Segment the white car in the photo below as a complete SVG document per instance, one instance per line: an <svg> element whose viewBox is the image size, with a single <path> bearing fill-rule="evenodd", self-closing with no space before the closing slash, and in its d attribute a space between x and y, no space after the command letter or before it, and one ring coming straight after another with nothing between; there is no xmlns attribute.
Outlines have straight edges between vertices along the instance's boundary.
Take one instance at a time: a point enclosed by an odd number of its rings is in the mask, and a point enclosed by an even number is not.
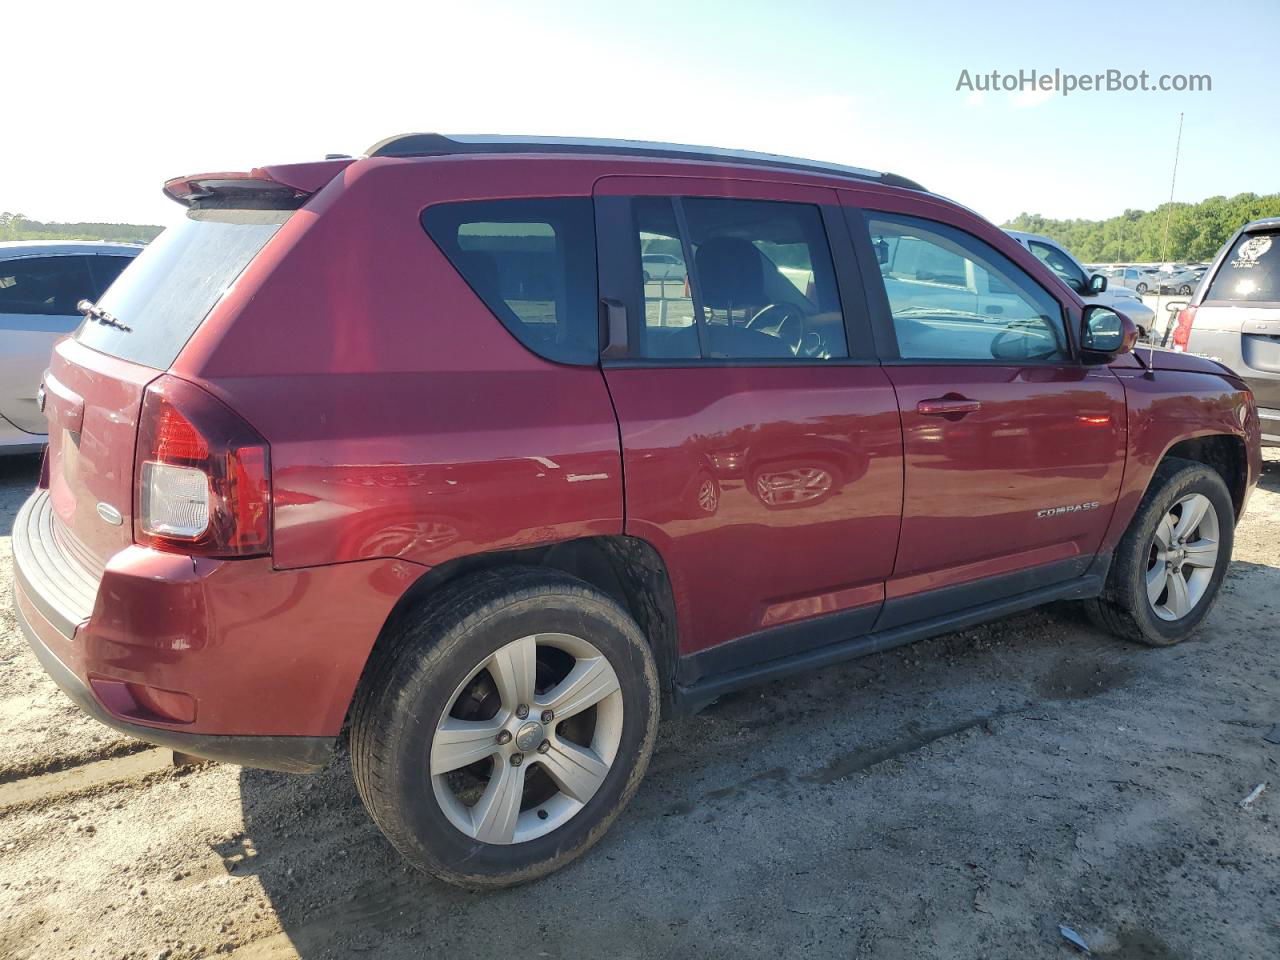
<svg viewBox="0 0 1280 960"><path fill-rule="evenodd" d="M46 440L46 420L37 401L37 391L56 339L73 331L82 320L76 305L83 298L94 302L131 260L144 249L141 245L85 241L0 241L0 455L40 451Z"/></svg>
<svg viewBox="0 0 1280 960"><path fill-rule="evenodd" d="M682 259L671 254L655 253L647 253L642 256L643 277L645 281L656 280L684 280L686 273L685 265Z"/></svg>
<svg viewBox="0 0 1280 960"><path fill-rule="evenodd" d="M1079 261L1054 240L1044 236L1009 230L1005 230L1011 237L1028 249L1088 303L1095 303L1114 307L1135 322L1144 340L1154 328L1155 312L1141 300L1140 292L1121 285L1112 285L1106 276L1098 273L1090 275Z"/></svg>

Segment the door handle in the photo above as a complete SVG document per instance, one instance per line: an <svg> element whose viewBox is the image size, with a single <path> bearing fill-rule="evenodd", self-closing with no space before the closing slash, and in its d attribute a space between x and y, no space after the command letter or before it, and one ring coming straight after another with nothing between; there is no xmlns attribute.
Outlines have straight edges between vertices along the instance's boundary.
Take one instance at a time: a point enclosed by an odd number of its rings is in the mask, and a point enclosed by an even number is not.
<svg viewBox="0 0 1280 960"><path fill-rule="evenodd" d="M981 406L980 401L952 395L946 397L921 400L917 405L917 411L920 415L929 416L940 416L953 419L957 419L969 413L978 411Z"/></svg>
<svg viewBox="0 0 1280 960"><path fill-rule="evenodd" d="M609 298L601 298L602 358L619 358L626 357L628 353L628 329L626 308L622 301Z"/></svg>

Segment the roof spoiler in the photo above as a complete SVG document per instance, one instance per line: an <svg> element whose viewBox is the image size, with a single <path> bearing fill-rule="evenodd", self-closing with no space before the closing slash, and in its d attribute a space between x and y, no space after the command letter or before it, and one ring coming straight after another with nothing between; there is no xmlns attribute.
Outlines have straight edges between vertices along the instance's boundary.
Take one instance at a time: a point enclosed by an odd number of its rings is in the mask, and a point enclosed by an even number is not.
<svg viewBox="0 0 1280 960"><path fill-rule="evenodd" d="M163 191L169 198L191 209L215 209L222 208L287 210L297 208L353 161L349 158L310 163L266 166L246 172L220 172L196 174L172 179L165 183Z"/></svg>

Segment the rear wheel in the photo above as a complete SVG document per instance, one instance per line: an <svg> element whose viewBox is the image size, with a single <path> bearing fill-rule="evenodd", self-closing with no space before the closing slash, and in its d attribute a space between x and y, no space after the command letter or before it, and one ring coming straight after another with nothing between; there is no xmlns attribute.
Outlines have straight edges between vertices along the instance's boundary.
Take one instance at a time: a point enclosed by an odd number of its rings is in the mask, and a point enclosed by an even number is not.
<svg viewBox="0 0 1280 960"><path fill-rule="evenodd" d="M502 887L538 878L574 860L599 839L637 789L652 751L659 709L657 673L649 647L635 622L615 602L574 577L529 568L516 568L476 576L446 590L417 621L401 629L390 641L362 689L352 725L352 759L358 790L375 822L408 861L443 880L470 888Z"/></svg>
<svg viewBox="0 0 1280 960"><path fill-rule="evenodd" d="M1233 549L1234 507L1227 487L1218 472L1196 462L1172 458L1161 464L1128 530L1116 550L1103 596L1086 604L1096 624L1122 637L1151 645L1170 645L1185 639L1201 624L1215 602Z"/></svg>

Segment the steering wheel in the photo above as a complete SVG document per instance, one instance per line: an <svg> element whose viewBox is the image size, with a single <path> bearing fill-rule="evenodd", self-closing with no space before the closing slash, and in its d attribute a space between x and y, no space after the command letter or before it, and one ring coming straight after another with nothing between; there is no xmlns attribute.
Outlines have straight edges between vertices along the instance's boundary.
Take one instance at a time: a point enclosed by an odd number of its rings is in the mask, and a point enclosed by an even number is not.
<svg viewBox="0 0 1280 960"><path fill-rule="evenodd" d="M745 329L752 330L774 336L788 344L793 353L798 353L804 341L805 329L805 313L793 304L783 302L766 305L747 321Z"/></svg>

